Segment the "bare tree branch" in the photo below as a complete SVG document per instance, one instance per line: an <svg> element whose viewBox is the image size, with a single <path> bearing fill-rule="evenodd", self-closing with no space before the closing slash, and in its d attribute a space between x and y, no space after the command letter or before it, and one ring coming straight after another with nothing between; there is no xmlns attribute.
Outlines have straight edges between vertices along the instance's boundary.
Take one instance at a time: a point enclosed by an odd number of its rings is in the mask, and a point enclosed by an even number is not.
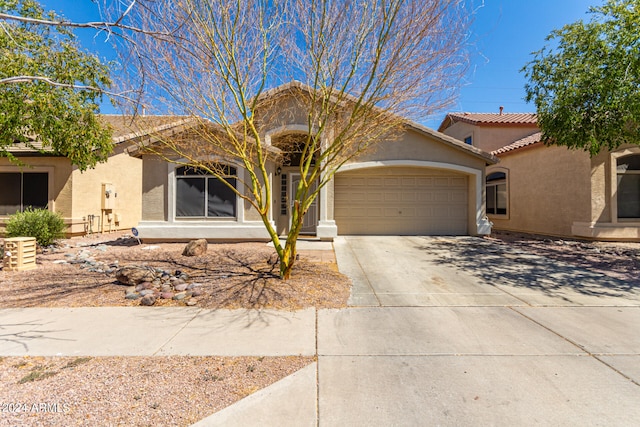
<svg viewBox="0 0 640 427"><path fill-rule="evenodd" d="M123 93L117 93L97 87L84 85L60 83L48 77L38 76L14 76L0 79L0 84L10 84L25 83L37 81L42 81L52 86L68 88L80 90L87 90L102 93L111 96L121 98L130 102L137 102L137 98L132 98L127 96Z"/></svg>
<svg viewBox="0 0 640 427"><path fill-rule="evenodd" d="M10 21L59 27L74 28L86 28L105 31L112 35L114 27L119 29L147 35L152 35L158 37L168 37L172 35L168 32L157 32L147 31L141 28L122 24L121 20L125 17L126 13L124 14L114 22L100 21L82 23L64 20L58 20L38 19L20 16L12 15L4 13L0 13L0 20ZM127 14L135 4L135 0L129 7Z"/></svg>

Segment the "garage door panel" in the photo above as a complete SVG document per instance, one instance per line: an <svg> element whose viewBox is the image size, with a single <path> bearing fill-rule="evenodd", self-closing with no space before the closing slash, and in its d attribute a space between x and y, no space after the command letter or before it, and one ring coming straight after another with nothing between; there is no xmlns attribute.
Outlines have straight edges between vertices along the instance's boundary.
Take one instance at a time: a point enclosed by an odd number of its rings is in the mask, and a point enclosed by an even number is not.
<svg viewBox="0 0 640 427"><path fill-rule="evenodd" d="M460 187L464 187L466 188L467 183L466 178L461 177L459 178L451 178L450 185L451 186Z"/></svg>
<svg viewBox="0 0 640 427"><path fill-rule="evenodd" d="M467 177L460 174L429 176L429 170L419 171L413 169L391 168L381 168L385 171L364 173L360 171L356 174L344 173L336 176L335 189L335 218L340 234L435 234L467 234L468 208Z"/></svg>

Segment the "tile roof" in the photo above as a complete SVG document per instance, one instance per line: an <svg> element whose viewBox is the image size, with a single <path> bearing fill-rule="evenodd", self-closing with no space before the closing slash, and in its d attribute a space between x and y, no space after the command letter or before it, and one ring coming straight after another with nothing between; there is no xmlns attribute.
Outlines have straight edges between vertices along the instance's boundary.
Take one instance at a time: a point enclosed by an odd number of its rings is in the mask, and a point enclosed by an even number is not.
<svg viewBox="0 0 640 427"><path fill-rule="evenodd" d="M438 131L442 131L450 126L454 123L459 121L475 125L486 125L490 126L495 125L537 126L537 115L534 113L478 113L458 112L456 113L448 113L446 117L441 124Z"/></svg>
<svg viewBox="0 0 640 427"><path fill-rule="evenodd" d="M491 152L495 156L509 152L528 146L535 144L541 141L541 132L537 132L533 134L518 140L508 145Z"/></svg>
<svg viewBox="0 0 640 427"><path fill-rule="evenodd" d="M169 115L163 116L135 116L109 115L100 115L99 118L103 123L111 127L113 132L112 137L116 144L142 135L167 129L185 123L183 122L189 118L185 116L173 116Z"/></svg>
<svg viewBox="0 0 640 427"><path fill-rule="evenodd" d="M114 145L155 132L157 132L184 124L189 118L184 116L135 116L109 115L99 115L99 120L112 129L112 138ZM14 154L39 153L43 148L42 143L32 136L31 141L33 148L23 143L14 144L9 151Z"/></svg>

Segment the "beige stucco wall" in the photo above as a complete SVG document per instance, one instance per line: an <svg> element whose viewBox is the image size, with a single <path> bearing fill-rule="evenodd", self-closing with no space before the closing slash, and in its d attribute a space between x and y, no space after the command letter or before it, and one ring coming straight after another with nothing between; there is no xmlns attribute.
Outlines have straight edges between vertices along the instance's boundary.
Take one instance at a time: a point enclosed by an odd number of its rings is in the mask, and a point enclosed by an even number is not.
<svg viewBox="0 0 640 427"><path fill-rule="evenodd" d="M6 158L0 158L0 171L7 172L31 171L36 172L49 172L49 209L53 211L61 214L67 224L70 224L73 216L72 207L72 186L71 182L72 168L69 161L65 158L61 157L51 157L38 156L34 157L20 157L19 160L26 165L23 167L14 165ZM7 217L0 216L0 233L3 232Z"/></svg>
<svg viewBox="0 0 640 427"><path fill-rule="evenodd" d="M616 166L618 158L632 154L640 154L640 147L633 145L624 145L611 152L607 151L599 153L591 159L591 182L592 194L590 218L586 221L575 221L572 230L576 236L605 240L625 240L640 241L640 220L633 219L618 218L617 207L617 181Z"/></svg>
<svg viewBox="0 0 640 427"><path fill-rule="evenodd" d="M92 231L108 231L129 229L137 224L141 218L142 172L142 161L129 155L123 151L123 147L119 146L106 162L98 164L95 168L82 172L76 167L73 172L72 182L73 188L72 196L74 224L83 224L89 215L98 215L101 219L101 228L96 230L97 222ZM102 190L102 184L111 184L117 195L114 208L110 210L102 210L102 203L103 197ZM74 232L82 232L79 225L74 225Z"/></svg>
<svg viewBox="0 0 640 427"><path fill-rule="evenodd" d="M427 161L452 164L478 169L484 169L485 161L461 149L454 148L432 138L428 136L412 130L408 130L398 140L382 141L373 145L370 150L347 163L357 163L369 161L386 160L406 160Z"/></svg>
<svg viewBox="0 0 640 427"><path fill-rule="evenodd" d="M602 152L591 159L591 180L592 196L590 217L589 220L596 222L611 222L612 218L611 211L611 205L612 189L609 182L609 178L611 171L611 157L609 152Z"/></svg>
<svg viewBox="0 0 640 427"><path fill-rule="evenodd" d="M473 146L488 152L494 151L500 148L539 131L536 126L477 126L462 122L457 122L443 131L443 133L459 140L463 141L467 136L472 136Z"/></svg>
<svg viewBox="0 0 640 427"><path fill-rule="evenodd" d="M562 147L546 147L541 145L515 151L500 157L500 163L487 168L487 175L497 170L507 172L508 198L508 216L489 215L489 219L493 222L496 229L564 236L571 236L573 221L588 221L591 216L591 162L588 154L580 151L572 151Z"/></svg>

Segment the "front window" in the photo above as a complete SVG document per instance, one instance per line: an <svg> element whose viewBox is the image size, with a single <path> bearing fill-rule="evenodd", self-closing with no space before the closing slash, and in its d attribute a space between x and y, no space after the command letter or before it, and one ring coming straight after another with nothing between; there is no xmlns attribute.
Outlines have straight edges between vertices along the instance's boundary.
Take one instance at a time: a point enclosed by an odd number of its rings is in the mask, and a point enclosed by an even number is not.
<svg viewBox="0 0 640 427"><path fill-rule="evenodd" d="M640 218L640 155L636 154L622 157L617 160L617 196L618 218L623 219L635 219Z"/></svg>
<svg viewBox="0 0 640 427"><path fill-rule="evenodd" d="M46 208L48 204L48 173L28 172L0 172L0 215L11 215L17 212L21 212L28 208Z"/></svg>
<svg viewBox="0 0 640 427"><path fill-rule="evenodd" d="M506 174L503 172L495 172L488 175L486 179L486 188L487 214L500 215L507 215L507 195Z"/></svg>
<svg viewBox="0 0 640 427"><path fill-rule="evenodd" d="M226 184L206 171L195 167L184 166L176 169L176 217L187 218L236 218L236 192L229 186L236 187L236 169L228 166L223 167Z"/></svg>

